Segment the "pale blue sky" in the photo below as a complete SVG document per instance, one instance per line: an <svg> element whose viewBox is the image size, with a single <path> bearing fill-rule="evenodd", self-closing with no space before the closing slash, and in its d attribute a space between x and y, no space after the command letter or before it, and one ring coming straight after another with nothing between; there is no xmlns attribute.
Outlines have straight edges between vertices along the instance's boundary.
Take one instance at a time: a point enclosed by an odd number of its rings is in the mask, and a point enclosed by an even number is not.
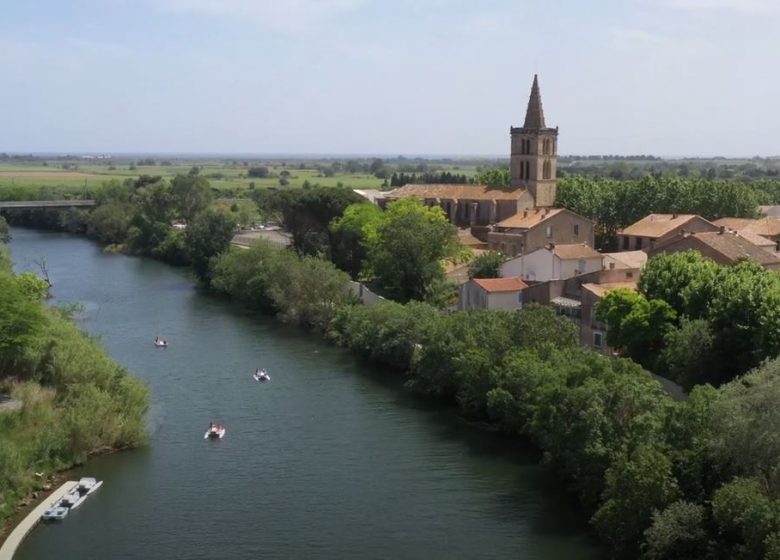
<svg viewBox="0 0 780 560"><path fill-rule="evenodd" d="M780 34L780 0L68 0L0 0L0 151L211 152L216 153L508 154L509 125L521 125L533 74L538 71L548 126L560 126L560 153L753 156L780 154Z"/></svg>

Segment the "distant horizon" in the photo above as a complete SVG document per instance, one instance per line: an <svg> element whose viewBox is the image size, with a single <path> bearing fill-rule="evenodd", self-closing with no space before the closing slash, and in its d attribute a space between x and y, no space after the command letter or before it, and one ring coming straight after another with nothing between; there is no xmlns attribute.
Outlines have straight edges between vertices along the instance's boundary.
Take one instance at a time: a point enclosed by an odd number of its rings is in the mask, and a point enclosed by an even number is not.
<svg viewBox="0 0 780 560"><path fill-rule="evenodd" d="M197 159L215 158L222 159L288 159L292 160L319 159L391 159L462 160L476 159L509 161L509 153L501 155L495 154L447 154L425 153L416 154L378 153L322 153L286 152L272 153L234 152L208 152L122 151L14 151L0 149L0 154L6 154L10 156L55 157L90 157L106 159L112 158L163 157L178 159L192 158ZM639 154L629 153L625 154L613 153L578 153L566 154L562 153L557 156L563 158L580 157L584 158L597 157L620 159L629 158L637 158L643 156L670 161L677 160L709 160L722 159L727 160L780 159L780 154L774 155L729 156L721 155L661 155L650 153Z"/></svg>

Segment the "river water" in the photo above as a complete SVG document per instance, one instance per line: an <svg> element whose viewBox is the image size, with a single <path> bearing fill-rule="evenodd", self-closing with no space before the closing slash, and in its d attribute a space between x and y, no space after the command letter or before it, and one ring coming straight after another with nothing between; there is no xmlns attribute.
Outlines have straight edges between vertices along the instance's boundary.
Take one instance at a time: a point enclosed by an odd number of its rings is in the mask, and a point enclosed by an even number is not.
<svg viewBox="0 0 780 560"><path fill-rule="evenodd" d="M280 325L272 318L247 315L234 305L197 291L186 272L148 259L104 254L99 246L80 237L15 228L11 245L17 270L37 270L36 262L45 259L54 287L55 303L82 303L81 327L100 338L112 356L151 386L150 443L146 448L93 459L73 476L91 475L106 481L103 487L59 525L39 525L22 545L16 559L431 559L583 559L600 557L579 515L538 465L539 455L516 442L463 423L454 414L406 393L395 378L310 335ZM204 430L211 419L227 427L224 440L203 440ZM258 367L267 368L273 380L256 384L250 375ZM170 340L170 348L155 348L151 342L158 334Z"/></svg>

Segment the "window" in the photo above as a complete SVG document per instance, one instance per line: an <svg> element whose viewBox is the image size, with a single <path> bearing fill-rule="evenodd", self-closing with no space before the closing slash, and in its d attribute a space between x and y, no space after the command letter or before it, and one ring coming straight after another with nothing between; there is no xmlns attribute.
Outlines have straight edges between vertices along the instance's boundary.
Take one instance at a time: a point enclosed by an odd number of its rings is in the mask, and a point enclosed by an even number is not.
<svg viewBox="0 0 780 560"><path fill-rule="evenodd" d="M551 238L552 236L552 226L548 225L545 229L545 234L547 238Z"/></svg>
<svg viewBox="0 0 780 560"><path fill-rule="evenodd" d="M641 250L642 248L642 244L643 240L641 237L637 237L636 239L635 237L635 249L637 250Z"/></svg>
<svg viewBox="0 0 780 560"><path fill-rule="evenodd" d="M630 238L628 237L623 237L623 250L625 250L625 251L629 250L629 246Z"/></svg>
<svg viewBox="0 0 780 560"><path fill-rule="evenodd" d="M522 307L523 301L523 295L521 290L519 293L518 291L518 302Z"/></svg>
<svg viewBox="0 0 780 560"><path fill-rule="evenodd" d="M603 344L603 333L596 331L594 331L593 336L593 346L597 348L602 348Z"/></svg>
<svg viewBox="0 0 780 560"><path fill-rule="evenodd" d="M579 274L584 274L586 271L586 263L584 259L580 259L578 262L578 268Z"/></svg>
<svg viewBox="0 0 780 560"><path fill-rule="evenodd" d="M579 224L574 224L573 227L573 234L575 237L579 235Z"/></svg>

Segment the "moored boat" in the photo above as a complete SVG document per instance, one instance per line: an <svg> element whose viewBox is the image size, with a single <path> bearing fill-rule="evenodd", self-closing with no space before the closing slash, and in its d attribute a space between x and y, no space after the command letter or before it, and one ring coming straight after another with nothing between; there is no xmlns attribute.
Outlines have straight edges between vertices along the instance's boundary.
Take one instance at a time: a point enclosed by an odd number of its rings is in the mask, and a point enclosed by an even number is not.
<svg viewBox="0 0 780 560"><path fill-rule="evenodd" d="M263 370L257 370L252 376L255 381L261 382L270 381L270 376L265 369L261 369Z"/></svg>
<svg viewBox="0 0 780 560"><path fill-rule="evenodd" d="M76 487L60 500L59 504L60 506L68 508L69 510L73 510L80 506L86 498L86 494L81 494Z"/></svg>
<svg viewBox="0 0 780 560"><path fill-rule="evenodd" d="M82 477L79 481L77 488L78 492L83 495L88 495L92 493L101 487L104 481L99 481L92 477Z"/></svg>
<svg viewBox="0 0 780 560"><path fill-rule="evenodd" d="M52 521L52 520L57 521L62 520L69 513L69 508L58 504L50 508L43 513L42 518L43 520Z"/></svg>

